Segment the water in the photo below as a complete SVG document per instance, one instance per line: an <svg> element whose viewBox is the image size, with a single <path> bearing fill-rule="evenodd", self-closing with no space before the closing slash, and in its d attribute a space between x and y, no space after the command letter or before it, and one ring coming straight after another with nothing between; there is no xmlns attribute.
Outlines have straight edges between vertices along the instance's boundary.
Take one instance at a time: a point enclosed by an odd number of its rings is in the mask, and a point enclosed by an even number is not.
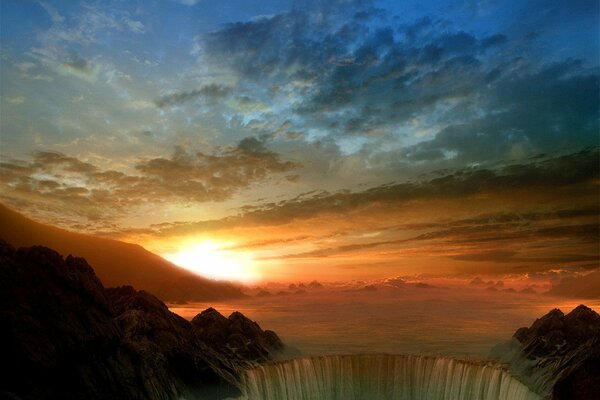
<svg viewBox="0 0 600 400"><path fill-rule="evenodd" d="M312 291L302 295L296 295L246 298L217 303L200 303L171 306L171 310L189 319L210 306L227 316L236 310L259 323L262 328L274 330L288 346L297 348L305 356L376 353L401 354L421 354L462 358L487 358L492 347L510 339L518 328L531 325L535 320L557 306L567 313L582 302L600 311L599 301L557 299L539 295L496 293L465 287L445 290L404 288L396 290L378 290L374 292L334 292L327 289Z"/></svg>
<svg viewBox="0 0 600 400"><path fill-rule="evenodd" d="M508 340L519 327L527 326L553 308L560 308L566 313L581 303L600 309L598 300L575 299L567 300L540 295L498 292L464 286L442 289L420 289L409 287L394 289L379 289L373 292L336 290L327 287L300 295L253 297L226 302L171 305L172 310L189 319L211 305L226 315L239 310L266 329L275 330L286 344L297 349L303 357L294 360L264 365L247 372L244 381L245 399L254 400L338 400L402 400L441 399L530 400L540 398L496 365L482 360L487 359L492 347ZM419 356L365 356L364 354L384 354L419 354ZM337 354L356 354L352 356L341 356Z"/></svg>
<svg viewBox="0 0 600 400"><path fill-rule="evenodd" d="M539 396L533 393L524 385L498 366L491 363L465 361L444 357L433 357L414 355L381 355L339 355L301 358L263 365L247 370L243 378L243 395L241 399L258 400L458 400L540 400Z"/></svg>

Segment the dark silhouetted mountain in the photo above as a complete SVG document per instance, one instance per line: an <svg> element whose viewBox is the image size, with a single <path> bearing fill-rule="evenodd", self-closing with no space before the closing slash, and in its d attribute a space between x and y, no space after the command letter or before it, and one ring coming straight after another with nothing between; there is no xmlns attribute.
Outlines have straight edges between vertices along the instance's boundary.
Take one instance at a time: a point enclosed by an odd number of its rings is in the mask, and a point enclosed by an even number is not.
<svg viewBox="0 0 600 400"><path fill-rule="evenodd" d="M147 290L165 301L197 301L216 300L243 296L240 289L229 283L202 278L161 258L138 245L76 233L34 222L18 213L0 205L0 237L16 247L41 245L50 247L62 254L73 254L85 258L94 268L98 276L106 286L131 285L139 289Z"/></svg>
<svg viewBox="0 0 600 400"><path fill-rule="evenodd" d="M542 395L554 400L600 400L600 316L593 310L581 304L566 316L556 308L534 322L529 328L525 327L518 329L510 342L496 346L492 351L492 356L508 363L512 371L520 375L528 385Z"/></svg>
<svg viewBox="0 0 600 400"><path fill-rule="evenodd" d="M577 277L564 278L557 284L552 287L548 294L557 296L584 299L600 299L600 270L597 270L586 275Z"/></svg>
<svg viewBox="0 0 600 400"><path fill-rule="evenodd" d="M152 294L128 286L105 289L85 259L69 256L65 258L53 250L40 246L16 249L0 240L0 367L3 372L0 376L0 395L21 399L217 399L239 395L238 376L243 368L268 359L273 351L282 349L283 345L275 333L261 330L257 324L237 312L226 318L211 309L197 316L192 323L169 311L166 305Z"/></svg>
<svg viewBox="0 0 600 400"><path fill-rule="evenodd" d="M279 338L274 332L267 330L263 331L257 323L250 320L240 313L235 311L227 319L212 308L209 308L192 319L191 323L196 333L207 343L212 343L220 348L229 348L235 353L237 357L242 359L260 362L269 359L269 352L283 350L283 344Z"/></svg>

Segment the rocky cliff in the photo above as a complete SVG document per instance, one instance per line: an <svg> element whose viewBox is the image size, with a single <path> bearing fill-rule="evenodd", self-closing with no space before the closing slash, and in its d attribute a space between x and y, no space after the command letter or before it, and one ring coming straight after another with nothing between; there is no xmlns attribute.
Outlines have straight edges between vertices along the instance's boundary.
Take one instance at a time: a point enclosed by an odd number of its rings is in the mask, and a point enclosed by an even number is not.
<svg viewBox="0 0 600 400"><path fill-rule="evenodd" d="M238 372L250 364L266 360L284 346L275 333L263 330L255 323L237 312L226 318L213 309L206 310L190 322L169 311L165 304L151 294L128 286L105 289L85 259L69 256L64 258L52 249L37 247L15 249L4 242L0 242L0 367L4 372L0 379L0 394L22 399L107 399L219 399L238 395Z"/></svg>
<svg viewBox="0 0 600 400"><path fill-rule="evenodd" d="M534 322L531 326L518 329L510 342L495 347L492 351L492 356L508 363L512 371L518 374L534 390L552 400L600 400L600 315L583 304L566 315L556 308Z"/></svg>

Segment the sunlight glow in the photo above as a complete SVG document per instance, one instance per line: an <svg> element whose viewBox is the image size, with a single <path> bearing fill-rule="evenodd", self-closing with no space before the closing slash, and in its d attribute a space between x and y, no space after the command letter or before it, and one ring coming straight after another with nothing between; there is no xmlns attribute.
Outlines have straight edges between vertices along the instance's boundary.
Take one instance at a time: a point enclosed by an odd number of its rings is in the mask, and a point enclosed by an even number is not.
<svg viewBox="0 0 600 400"><path fill-rule="evenodd" d="M175 253L169 253L162 255L167 259L177 265L193 272L199 275L212 279L236 281L246 283L254 282L260 279L260 274L255 266L252 258L248 255L236 252L225 250L226 245L210 241L205 241L185 248Z"/></svg>

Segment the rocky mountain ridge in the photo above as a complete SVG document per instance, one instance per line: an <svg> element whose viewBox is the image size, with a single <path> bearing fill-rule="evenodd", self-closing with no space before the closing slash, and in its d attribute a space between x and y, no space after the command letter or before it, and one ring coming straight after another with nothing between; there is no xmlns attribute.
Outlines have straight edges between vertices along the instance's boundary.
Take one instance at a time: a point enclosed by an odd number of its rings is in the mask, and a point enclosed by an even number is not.
<svg viewBox="0 0 600 400"><path fill-rule="evenodd" d="M512 371L520 376L528 386L546 398L554 400L600 400L600 315L585 305L580 305L565 315L560 309L555 309L535 321L531 326L518 329L509 342L496 346L492 351L492 357L497 358L507 363Z"/></svg>
<svg viewBox="0 0 600 400"><path fill-rule="evenodd" d="M262 330L256 323L237 312L226 318L213 309L206 310L190 322L171 312L163 302L151 294L128 286L105 289L85 259L69 256L65 258L51 249L39 246L16 249L0 240L0 335L0 368L5 372L0 379L0 394L18 399L175 399L219 399L239 395L238 376L243 368L269 359L272 354L283 348L283 344L274 332Z"/></svg>

